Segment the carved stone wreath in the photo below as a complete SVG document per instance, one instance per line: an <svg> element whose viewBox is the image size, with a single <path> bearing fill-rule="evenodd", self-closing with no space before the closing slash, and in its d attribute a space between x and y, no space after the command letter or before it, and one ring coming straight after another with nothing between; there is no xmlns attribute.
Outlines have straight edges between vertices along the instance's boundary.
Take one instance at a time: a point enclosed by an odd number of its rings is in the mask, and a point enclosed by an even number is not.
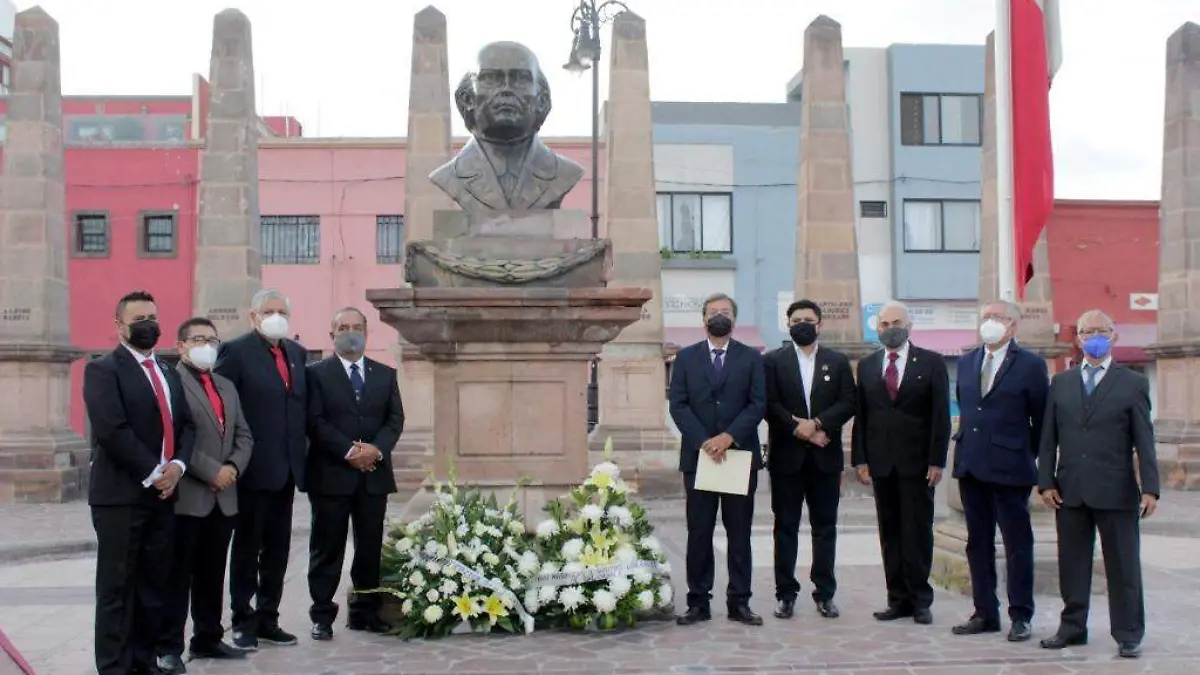
<svg viewBox="0 0 1200 675"><path fill-rule="evenodd" d="M486 259L449 253L427 242L413 242L408 245L406 255L406 281L413 282L415 273L414 259L419 255L440 269L464 277L504 284L520 284L557 277L583 265L603 254L607 247L607 240L595 240L572 252L528 260Z"/></svg>

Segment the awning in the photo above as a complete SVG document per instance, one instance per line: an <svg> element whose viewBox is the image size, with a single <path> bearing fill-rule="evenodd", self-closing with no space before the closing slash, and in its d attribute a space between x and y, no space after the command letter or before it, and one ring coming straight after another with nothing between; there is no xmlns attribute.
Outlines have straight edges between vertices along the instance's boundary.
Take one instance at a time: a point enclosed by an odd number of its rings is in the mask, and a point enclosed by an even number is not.
<svg viewBox="0 0 1200 675"><path fill-rule="evenodd" d="M1157 342L1157 323L1152 324L1119 324L1115 326L1117 341L1113 348L1113 359L1120 363L1140 363L1151 362L1156 360L1145 352L1145 348Z"/></svg>
<svg viewBox="0 0 1200 675"><path fill-rule="evenodd" d="M965 349L979 344L980 340L977 331L971 330L912 330L910 337L912 343L923 348L938 352L945 356L952 357L960 357Z"/></svg>
<svg viewBox="0 0 1200 675"><path fill-rule="evenodd" d="M674 344L680 348L688 346L706 339L706 335L702 326L686 327L664 327L664 342ZM767 348L757 326L751 326L737 325L734 331L733 339L763 351Z"/></svg>

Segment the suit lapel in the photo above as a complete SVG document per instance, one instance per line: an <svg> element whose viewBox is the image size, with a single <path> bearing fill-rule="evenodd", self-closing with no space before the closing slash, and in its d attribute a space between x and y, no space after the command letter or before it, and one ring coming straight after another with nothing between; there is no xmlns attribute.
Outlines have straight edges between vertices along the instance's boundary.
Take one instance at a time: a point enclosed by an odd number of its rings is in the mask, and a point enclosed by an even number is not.
<svg viewBox="0 0 1200 675"><path fill-rule="evenodd" d="M143 397L147 399L158 409L158 397L148 377L144 366L139 361L125 346L121 345L114 351L114 355L118 362L137 383L137 387Z"/></svg>
<svg viewBox="0 0 1200 675"><path fill-rule="evenodd" d="M1090 404L1085 406L1085 420L1089 419L1092 415L1100 406L1104 399L1115 385L1114 379L1119 377L1118 368L1115 363L1110 363L1096 387L1089 398L1086 402ZM1086 397L1086 391L1082 386L1085 379L1082 368L1080 369L1081 383L1081 390Z"/></svg>
<svg viewBox="0 0 1200 675"><path fill-rule="evenodd" d="M922 377L925 369L925 363L924 359L919 359L915 346L910 344L905 367L900 383L894 404L898 405L912 387L914 382ZM885 385L885 397L886 395L886 383Z"/></svg>
<svg viewBox="0 0 1200 675"><path fill-rule="evenodd" d="M207 393L197 378L186 372L186 366L180 362L176 369L183 388L185 392L190 392L192 396L201 401L201 406L205 412L206 416L215 427L220 429L220 423L208 397Z"/></svg>
<svg viewBox="0 0 1200 675"><path fill-rule="evenodd" d="M735 347L735 341L730 339L727 343L724 349L721 372L716 377L716 386L721 387L727 378L727 375L731 366L739 357L740 350Z"/></svg>
<svg viewBox="0 0 1200 675"><path fill-rule="evenodd" d="M495 202L497 198L504 200L504 192L496 177L496 173L478 143L472 138L455 161L455 169L465 188L476 200L492 209L508 209L508 203L500 204Z"/></svg>
<svg viewBox="0 0 1200 675"><path fill-rule="evenodd" d="M557 160L550 149L543 144L539 140L535 139L524 164L517 186L517 191L513 199L513 208L522 209L532 209L547 189L555 174Z"/></svg>

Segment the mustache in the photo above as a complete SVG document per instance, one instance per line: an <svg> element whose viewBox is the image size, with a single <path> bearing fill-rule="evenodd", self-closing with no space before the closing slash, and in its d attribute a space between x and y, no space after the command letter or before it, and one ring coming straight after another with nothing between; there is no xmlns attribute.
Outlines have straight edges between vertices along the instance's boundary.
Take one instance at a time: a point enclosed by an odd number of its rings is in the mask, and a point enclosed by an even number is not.
<svg viewBox="0 0 1200 675"><path fill-rule="evenodd" d="M518 95L511 93L503 92L494 95L485 101L486 105L491 108L504 107L509 107L519 109L524 108L524 102Z"/></svg>

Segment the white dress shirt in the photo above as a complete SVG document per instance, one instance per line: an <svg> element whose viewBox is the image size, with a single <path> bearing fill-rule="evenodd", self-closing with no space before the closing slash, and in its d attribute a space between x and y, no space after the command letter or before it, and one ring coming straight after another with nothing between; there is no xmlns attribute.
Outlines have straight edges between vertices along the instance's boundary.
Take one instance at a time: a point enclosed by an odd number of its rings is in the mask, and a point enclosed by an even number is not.
<svg viewBox="0 0 1200 675"><path fill-rule="evenodd" d="M897 388L901 384L906 368L908 358L910 343L906 341L896 352L899 356L895 362L897 373ZM890 357L890 353L886 349L883 358L882 371L885 377L888 366L891 362Z"/></svg>
<svg viewBox="0 0 1200 675"><path fill-rule="evenodd" d="M988 363L987 358L989 353L992 354L991 370L987 378L986 387L981 392L986 395L990 390L994 384L996 373L1006 357L1010 345L1013 341L1009 340L996 350L991 351L985 345L983 359L981 366L981 377L984 368Z"/></svg>
<svg viewBox="0 0 1200 675"><path fill-rule="evenodd" d="M163 389L164 396L166 400L170 417L174 420L171 390L168 381L157 360L153 355L147 356L137 351L128 345L122 344L137 361L153 391L155 383L149 371L143 363L149 359ZM166 442L165 437L160 452L160 463L154 470L142 483L143 487L148 488L163 475L163 468L167 463L165 455ZM186 473L187 467L183 462L177 459L172 459L170 463L178 466L181 470L181 476Z"/></svg>
<svg viewBox="0 0 1200 675"><path fill-rule="evenodd" d="M348 379L351 379L351 366L357 366L358 373L365 385L366 374L365 365L365 356L361 356L357 361L350 361L346 359L339 354L338 358L342 365ZM354 452L357 446L352 445L344 457L348 461Z"/></svg>
<svg viewBox="0 0 1200 675"><path fill-rule="evenodd" d="M729 347L732 341L733 340L728 341L724 346L717 346L710 340L707 341L709 350L710 362L715 364L716 358L715 350L721 349L722 367L726 364L729 353Z"/></svg>
<svg viewBox="0 0 1200 675"><path fill-rule="evenodd" d="M812 417L811 394L815 372L815 362L818 350L818 346L814 343L811 355L805 353L803 349L798 345L793 344L798 359L804 398L806 405L806 410L810 418Z"/></svg>
<svg viewBox="0 0 1200 675"><path fill-rule="evenodd" d="M1088 369L1097 367L1101 370L1095 374L1095 385L1098 387L1103 378L1111 368L1112 362L1112 358L1109 354L1101 363L1094 366L1086 359L1081 362L1081 376L1086 384L1089 376Z"/></svg>

